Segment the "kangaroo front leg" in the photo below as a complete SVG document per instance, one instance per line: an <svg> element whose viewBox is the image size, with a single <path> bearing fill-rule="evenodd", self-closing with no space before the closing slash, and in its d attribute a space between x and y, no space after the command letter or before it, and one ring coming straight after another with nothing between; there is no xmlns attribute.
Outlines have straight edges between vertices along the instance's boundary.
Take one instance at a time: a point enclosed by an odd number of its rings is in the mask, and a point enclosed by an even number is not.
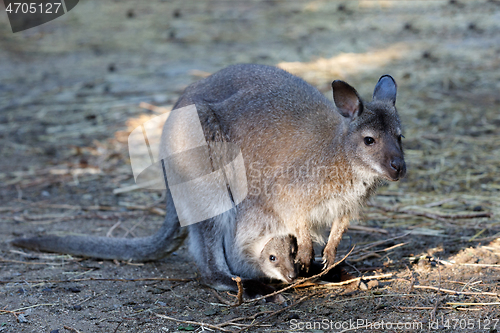
<svg viewBox="0 0 500 333"><path fill-rule="evenodd" d="M297 239L297 252L295 262L299 264L300 269L307 272L311 263L311 261L314 256L314 252L312 239L308 228L295 228L295 235Z"/></svg>
<svg viewBox="0 0 500 333"><path fill-rule="evenodd" d="M349 224L349 219L346 215L340 218L336 218L333 222L330 233L328 241L323 251L323 263L325 269L329 267L335 263L335 260L337 248L342 238L343 233L347 228Z"/></svg>

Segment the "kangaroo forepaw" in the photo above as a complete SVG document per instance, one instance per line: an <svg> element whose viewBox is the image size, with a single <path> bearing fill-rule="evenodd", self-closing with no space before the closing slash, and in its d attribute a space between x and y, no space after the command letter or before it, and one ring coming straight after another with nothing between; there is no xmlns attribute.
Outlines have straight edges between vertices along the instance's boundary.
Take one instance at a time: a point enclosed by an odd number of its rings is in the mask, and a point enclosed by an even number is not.
<svg viewBox="0 0 500 333"><path fill-rule="evenodd" d="M312 253L308 251L300 252L300 249L296 256L295 262L299 265L300 270L302 270L306 272L309 270L310 264L313 257L313 255Z"/></svg>
<svg viewBox="0 0 500 333"><path fill-rule="evenodd" d="M334 265L335 263L336 252L336 248L332 249L334 250L328 248L326 246L323 252L323 259L322 263L323 265L323 269L326 269Z"/></svg>

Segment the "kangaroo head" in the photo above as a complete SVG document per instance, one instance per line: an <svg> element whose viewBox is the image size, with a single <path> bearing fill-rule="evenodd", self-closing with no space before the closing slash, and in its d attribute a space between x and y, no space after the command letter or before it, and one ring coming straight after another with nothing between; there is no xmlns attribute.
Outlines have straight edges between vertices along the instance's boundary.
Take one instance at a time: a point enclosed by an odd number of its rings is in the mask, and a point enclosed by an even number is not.
<svg viewBox="0 0 500 333"><path fill-rule="evenodd" d="M343 81L336 80L332 83L334 102L339 112L344 118L347 126L343 138L343 144L352 167L357 172L387 179L391 181L397 181L406 174L406 167L401 140L402 136L400 120L395 106L397 89L396 83L390 75L384 75L379 80L375 87L371 102L364 104L355 89Z"/></svg>

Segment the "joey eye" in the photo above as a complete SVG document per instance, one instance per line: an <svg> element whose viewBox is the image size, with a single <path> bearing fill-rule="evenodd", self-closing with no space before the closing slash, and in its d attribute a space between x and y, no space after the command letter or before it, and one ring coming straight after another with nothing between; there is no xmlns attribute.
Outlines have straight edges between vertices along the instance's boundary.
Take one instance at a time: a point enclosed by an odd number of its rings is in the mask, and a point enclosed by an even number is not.
<svg viewBox="0 0 500 333"><path fill-rule="evenodd" d="M370 146L368 145L373 145L375 143L375 139L371 137L365 137L364 140L365 145Z"/></svg>
<svg viewBox="0 0 500 333"><path fill-rule="evenodd" d="M270 255L269 260L272 262L276 261L276 257L274 255Z"/></svg>

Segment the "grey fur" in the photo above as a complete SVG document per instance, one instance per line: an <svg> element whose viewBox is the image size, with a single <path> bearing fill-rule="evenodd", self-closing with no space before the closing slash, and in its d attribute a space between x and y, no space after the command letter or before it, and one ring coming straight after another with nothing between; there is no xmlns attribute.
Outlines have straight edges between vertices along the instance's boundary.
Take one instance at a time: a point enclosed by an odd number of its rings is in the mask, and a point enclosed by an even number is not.
<svg viewBox="0 0 500 333"><path fill-rule="evenodd" d="M354 89L344 82L336 80L333 85L335 106L316 89L301 79L275 67L256 65L236 65L231 66L189 86L173 108L180 108L195 103L207 142L232 142L240 147L244 158L249 188L249 196L232 210L214 218L189 226L189 247L205 283L218 289L235 290L236 286L231 278L235 276L252 279L260 274L251 257L258 249L264 236L294 235L297 239L298 251L295 260L307 269L313 255L312 241L321 241L321 228L331 225L330 235L323 256L326 266L334 262L336 248L350 220L356 216L361 206L374 191L382 178L396 182L405 175L406 169L401 142L401 124L394 105L396 86L391 76L380 80L373 95L385 97L364 104ZM90 256L123 258L132 256L136 260L153 260L167 254L173 235L179 231L175 211L167 209L168 215L162 228L153 238L159 240L144 253L148 239L124 240L101 239ZM131 247L126 257L110 249L116 241L121 249ZM86 244L89 239L79 238L84 254L91 253ZM14 241L17 245L30 247L31 240L22 242ZM171 196L167 195L167 205L171 207ZM368 137L374 140L373 145L366 142ZM71 252L63 247L58 252Z"/></svg>

